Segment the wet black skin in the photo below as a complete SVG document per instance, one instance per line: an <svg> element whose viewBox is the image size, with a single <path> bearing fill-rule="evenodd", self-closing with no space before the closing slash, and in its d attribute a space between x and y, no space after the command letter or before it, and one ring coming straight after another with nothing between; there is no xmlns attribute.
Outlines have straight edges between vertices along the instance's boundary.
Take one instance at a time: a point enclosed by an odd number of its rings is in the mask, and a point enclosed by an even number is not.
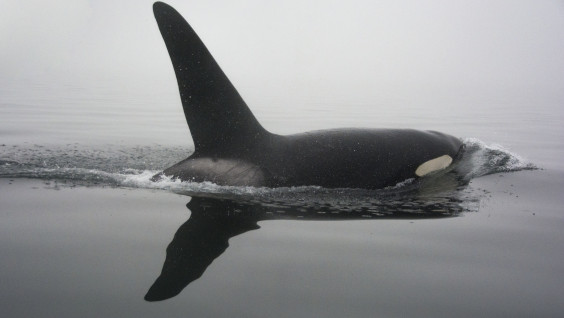
<svg viewBox="0 0 564 318"><path fill-rule="evenodd" d="M158 180L164 175L187 181L203 182L208 181L221 185L279 187L312 185L333 188L361 188L374 189L391 186L410 178L416 178L415 171L424 162L445 155L456 158L462 147L462 142L457 138L439 132L404 129L339 129L315 131L285 136L270 133L260 125L248 107L194 31L175 9L158 1L153 7L156 20L168 50L177 79L184 112L195 146L195 152L186 159L156 175L152 180Z"/></svg>

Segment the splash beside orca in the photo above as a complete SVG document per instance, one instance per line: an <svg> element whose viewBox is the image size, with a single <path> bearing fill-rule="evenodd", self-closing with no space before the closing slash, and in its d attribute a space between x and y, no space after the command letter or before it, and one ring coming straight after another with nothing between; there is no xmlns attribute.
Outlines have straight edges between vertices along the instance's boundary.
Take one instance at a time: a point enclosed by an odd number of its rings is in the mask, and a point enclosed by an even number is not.
<svg viewBox="0 0 564 318"><path fill-rule="evenodd" d="M291 135L279 135L268 132L259 123L241 97L192 28L175 9L161 2L156 2L153 6L154 14L171 59L178 83L183 110L194 142L195 150L191 156L154 176L152 180L158 180L164 175L187 181L200 182L208 181L221 185L267 187L316 186L331 188L357 188L376 189L395 185L407 179L420 177L449 167L461 152L463 145L460 139L436 131L420 131L408 129L336 129L315 131Z"/></svg>

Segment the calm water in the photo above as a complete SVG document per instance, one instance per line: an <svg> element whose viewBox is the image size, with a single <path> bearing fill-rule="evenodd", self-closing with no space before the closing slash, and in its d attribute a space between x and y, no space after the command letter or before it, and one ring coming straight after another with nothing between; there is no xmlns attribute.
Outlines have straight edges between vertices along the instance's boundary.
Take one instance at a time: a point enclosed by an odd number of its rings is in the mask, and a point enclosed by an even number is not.
<svg viewBox="0 0 564 318"><path fill-rule="evenodd" d="M420 183L407 183L391 189L372 191L309 187L286 189L239 188L165 181L155 184L148 179L155 173L187 156L192 146L177 95L174 78L167 82L127 82L116 79L107 82L43 83L18 81L5 84L0 90L0 251L2 255L0 305L10 317L121 316L274 317L463 316L558 316L564 309L560 300L564 284L562 191L564 183L564 120L559 114L562 101L515 100L502 94L469 100L444 98L398 98L399 92L383 92L369 101L351 95L351 102L316 94L296 104L288 96L243 95L265 128L280 134L335 127L396 127L440 130L463 138L469 150L458 169L463 181L447 173Z"/></svg>

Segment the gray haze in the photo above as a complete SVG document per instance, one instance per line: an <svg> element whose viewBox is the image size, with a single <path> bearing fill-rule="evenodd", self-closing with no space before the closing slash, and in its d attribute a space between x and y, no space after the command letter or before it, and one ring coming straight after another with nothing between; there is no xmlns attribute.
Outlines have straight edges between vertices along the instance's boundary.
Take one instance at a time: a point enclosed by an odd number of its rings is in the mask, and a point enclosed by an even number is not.
<svg viewBox="0 0 564 318"><path fill-rule="evenodd" d="M501 104L511 107L536 107L538 111L555 112L561 117L564 97L564 2L560 0L438 1L258 1L195 1L169 1L194 27L259 119L274 108L283 115L302 105L322 109L335 105L354 105L365 104L427 109L439 116L454 106L460 110ZM45 84L65 94L66 84L88 87L107 85L131 90L131 98L155 98L157 92L178 104L175 80L170 61L152 14L152 1L67 0L45 1L1 0L0 8L0 82L4 88L20 83ZM181 113L177 124L184 124ZM171 109L180 110L176 104Z"/></svg>
<svg viewBox="0 0 564 318"><path fill-rule="evenodd" d="M316 316L321 317L411 316L426 317L558 317L564 310L563 295L564 197L564 0L378 0L356 1L175 0L170 2L193 26L265 128L275 133L292 133L332 127L410 128L438 130L463 139L468 147L461 168L476 176L497 171L519 170L531 163L543 170L495 174L472 179L466 187L442 178L381 193L288 189L218 188L206 183L151 182L154 173L187 157L192 146L170 60L152 13L152 0L0 0L0 283L1 317L259 317L270 311L274 317ZM224 213L203 202L200 207L180 193L214 193L244 200L256 194L252 208L240 206L243 215L271 214L259 228L229 240L229 249L175 299L159 303L143 303L142 297L161 271L167 246L173 237L195 237L182 225L192 212ZM299 218L274 221L286 208L334 220L301 222ZM464 216L430 220L415 215L432 208L433 213ZM335 221L339 211L349 216L362 212L363 221ZM254 204L264 199L272 202L256 210ZM237 212L240 204L226 201ZM377 219L364 221L373 211Z"/></svg>
<svg viewBox="0 0 564 318"><path fill-rule="evenodd" d="M528 95L523 90L542 90L545 94L561 96L564 86L564 2L560 1L362 1L291 1L277 2L253 1L168 1L194 26L231 78L249 85L263 85L263 89L279 91L279 86L302 90L313 85L315 89L345 89L360 93L366 90L399 85L423 91L453 90L458 92L474 89L501 89ZM146 76L166 77L163 67L171 68L151 12L152 1L66 0L44 1L3 0L0 4L0 67L3 79L20 78L47 78L57 81L61 76L112 77Z"/></svg>

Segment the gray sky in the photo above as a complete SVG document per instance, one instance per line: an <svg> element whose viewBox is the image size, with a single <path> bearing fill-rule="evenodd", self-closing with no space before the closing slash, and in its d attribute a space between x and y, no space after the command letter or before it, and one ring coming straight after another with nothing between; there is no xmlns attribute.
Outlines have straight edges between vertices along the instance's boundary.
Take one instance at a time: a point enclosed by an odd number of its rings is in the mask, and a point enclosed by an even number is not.
<svg viewBox="0 0 564 318"><path fill-rule="evenodd" d="M353 96L370 99L384 91L401 91L422 96L471 96L477 91L487 94L513 94L530 99L541 98L564 101L564 0L513 0L461 1L457 0L331 1L263 1L259 0L233 1L194 0L190 1L169 1L192 25L242 94L259 89L262 94L291 93L296 99L313 98L331 92L331 99L345 100ZM114 0L0 0L0 76L3 81L22 79L53 81L79 79L147 79L168 81L173 73L168 56L152 14L152 1Z"/></svg>

